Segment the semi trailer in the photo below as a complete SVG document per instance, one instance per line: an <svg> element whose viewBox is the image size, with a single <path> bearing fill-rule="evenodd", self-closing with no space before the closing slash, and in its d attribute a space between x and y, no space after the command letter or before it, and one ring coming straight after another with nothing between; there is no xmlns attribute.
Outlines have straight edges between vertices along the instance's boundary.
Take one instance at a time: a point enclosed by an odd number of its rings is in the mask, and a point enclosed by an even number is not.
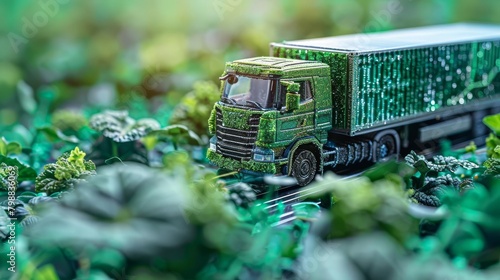
<svg viewBox="0 0 500 280"><path fill-rule="evenodd" d="M417 149L426 143L447 137L467 136L473 138L486 133L481 121L483 116L500 111L500 25L452 24L448 25L406 29L369 34L362 34L275 43L270 44L271 56L244 59L228 62L221 78L221 100L215 104L209 120L209 129L212 136L207 154L208 159L221 169L261 174L277 174L293 176L301 186L306 185L327 168L345 168L365 162L378 162L397 156L402 150Z"/></svg>

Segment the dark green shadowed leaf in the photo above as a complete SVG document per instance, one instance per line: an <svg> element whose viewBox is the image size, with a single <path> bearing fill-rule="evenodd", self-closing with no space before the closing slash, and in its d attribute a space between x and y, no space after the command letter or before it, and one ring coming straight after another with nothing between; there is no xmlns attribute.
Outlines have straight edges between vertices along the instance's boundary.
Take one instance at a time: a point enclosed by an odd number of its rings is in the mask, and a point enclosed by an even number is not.
<svg viewBox="0 0 500 280"><path fill-rule="evenodd" d="M37 174L35 170L32 168L22 163L17 159L12 158L1 155L0 156L0 163L4 163L8 166L16 166L18 169L18 176L17 181L19 182L28 181L32 181L36 178Z"/></svg>

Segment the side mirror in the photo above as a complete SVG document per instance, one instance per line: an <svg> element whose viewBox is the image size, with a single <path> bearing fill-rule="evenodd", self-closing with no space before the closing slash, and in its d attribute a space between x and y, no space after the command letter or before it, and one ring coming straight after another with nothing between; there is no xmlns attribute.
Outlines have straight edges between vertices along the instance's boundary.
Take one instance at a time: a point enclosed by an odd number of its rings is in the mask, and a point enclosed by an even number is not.
<svg viewBox="0 0 500 280"><path fill-rule="evenodd" d="M286 95L286 111L293 111L299 109L300 105L300 94L296 93L287 92Z"/></svg>
<svg viewBox="0 0 500 280"><path fill-rule="evenodd" d="M300 105L300 94L298 93L300 90L300 84L292 82L283 82L281 83L287 87L286 100L286 111L293 111L299 109Z"/></svg>

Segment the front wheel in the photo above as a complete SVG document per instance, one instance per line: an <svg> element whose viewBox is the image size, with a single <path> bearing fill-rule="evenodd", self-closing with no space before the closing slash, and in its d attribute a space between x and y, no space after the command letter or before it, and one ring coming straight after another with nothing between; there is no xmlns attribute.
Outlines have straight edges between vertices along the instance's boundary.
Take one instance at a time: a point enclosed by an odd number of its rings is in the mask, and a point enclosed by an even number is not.
<svg viewBox="0 0 500 280"><path fill-rule="evenodd" d="M297 181L298 185L305 186L311 182L314 178L316 174L317 170L317 162L316 158L312 152L307 150L298 150L293 162L292 167L292 175Z"/></svg>

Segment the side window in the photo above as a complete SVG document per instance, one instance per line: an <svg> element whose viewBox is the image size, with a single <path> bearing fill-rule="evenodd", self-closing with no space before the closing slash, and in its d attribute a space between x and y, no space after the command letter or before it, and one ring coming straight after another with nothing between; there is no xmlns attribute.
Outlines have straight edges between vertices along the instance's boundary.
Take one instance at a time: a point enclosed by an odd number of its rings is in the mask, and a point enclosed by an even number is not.
<svg viewBox="0 0 500 280"><path fill-rule="evenodd" d="M312 97L310 82L308 81L303 81L305 82L300 82L300 86L301 85L299 93L300 93L300 101L303 102L310 100Z"/></svg>
<svg viewBox="0 0 500 280"><path fill-rule="evenodd" d="M300 96L300 102L302 103L312 99L312 93L310 81L297 81L295 82L300 84L300 88L299 92ZM281 106L285 106L286 100L286 95L287 89L285 86L281 85L281 89L280 90L281 94L281 98L280 102Z"/></svg>

